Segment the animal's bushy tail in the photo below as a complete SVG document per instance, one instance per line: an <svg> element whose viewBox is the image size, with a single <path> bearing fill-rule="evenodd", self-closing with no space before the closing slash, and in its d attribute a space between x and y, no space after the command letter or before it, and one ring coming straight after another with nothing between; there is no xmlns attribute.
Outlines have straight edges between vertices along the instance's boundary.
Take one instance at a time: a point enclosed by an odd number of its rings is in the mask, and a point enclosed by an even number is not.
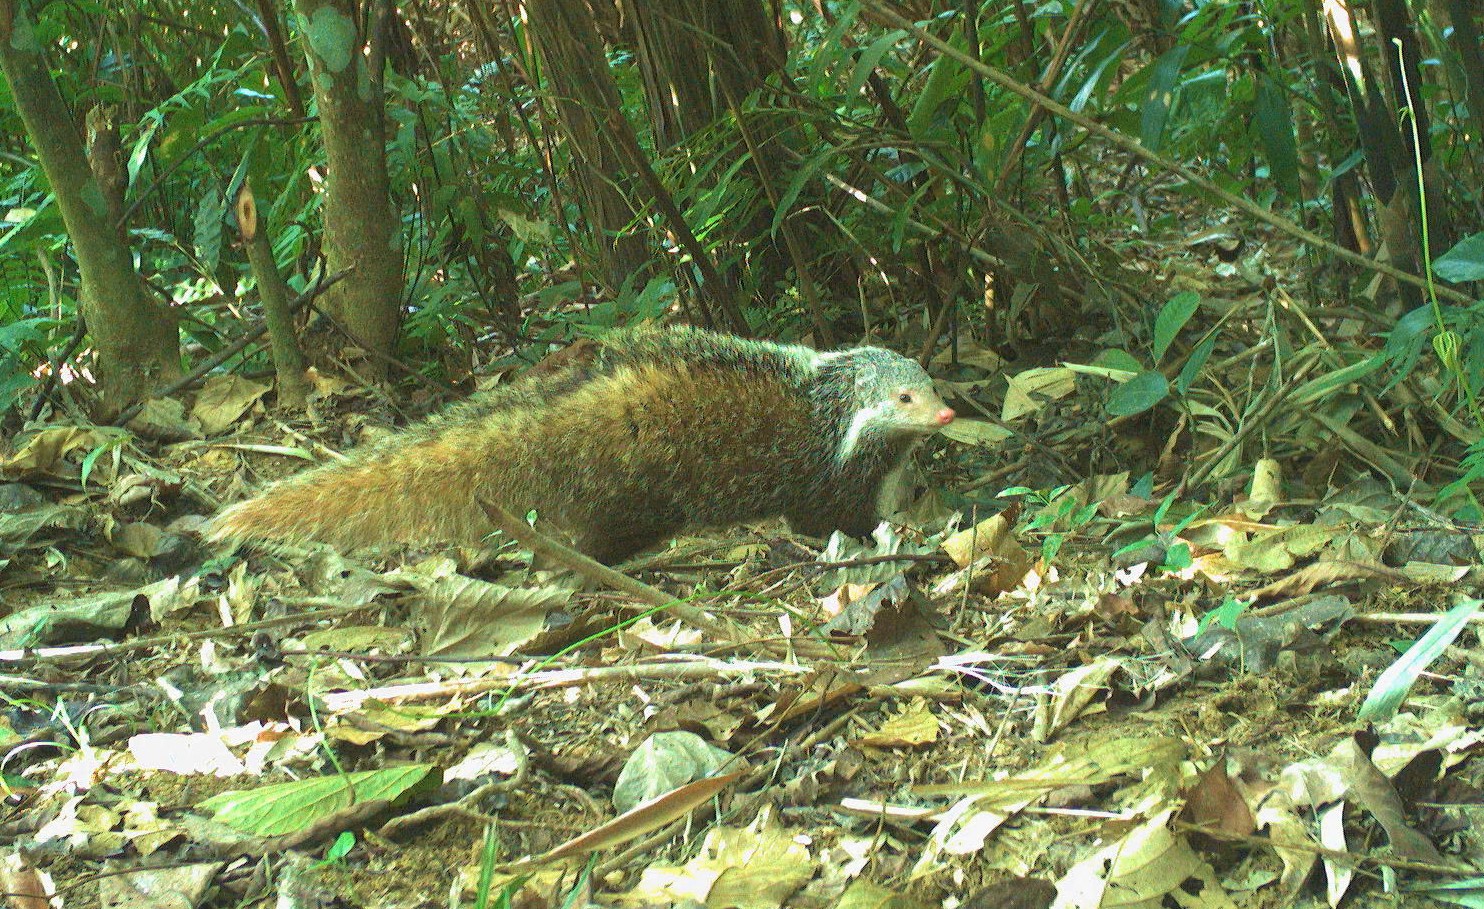
<svg viewBox="0 0 1484 909"><path fill-rule="evenodd" d="M318 540L342 549L384 543L474 542L488 530L488 523L474 499L480 469L491 463L471 451L453 434L372 450L345 463L324 466L281 482L256 497L226 509L209 523L206 534L211 541L237 543L255 541L298 543Z"/></svg>

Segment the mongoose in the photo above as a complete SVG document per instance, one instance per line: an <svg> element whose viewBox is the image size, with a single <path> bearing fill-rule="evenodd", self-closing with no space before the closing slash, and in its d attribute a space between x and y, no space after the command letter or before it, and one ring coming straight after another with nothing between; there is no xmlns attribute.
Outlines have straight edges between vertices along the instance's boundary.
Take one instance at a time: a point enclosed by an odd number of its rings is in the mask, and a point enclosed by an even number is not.
<svg viewBox="0 0 1484 909"><path fill-rule="evenodd" d="M722 526L783 515L797 532L823 537L835 528L862 537L873 531L913 448L955 418L917 362L873 346L823 354L802 346L755 341L689 328L638 328L611 333L560 366L479 395L395 436L358 451L348 462L326 465L281 482L215 517L207 534L214 540L320 541L344 548L381 543L474 542L492 530L475 496L495 501L517 514L534 509L540 521L559 527L584 553L606 563L616 563L685 529Z"/></svg>

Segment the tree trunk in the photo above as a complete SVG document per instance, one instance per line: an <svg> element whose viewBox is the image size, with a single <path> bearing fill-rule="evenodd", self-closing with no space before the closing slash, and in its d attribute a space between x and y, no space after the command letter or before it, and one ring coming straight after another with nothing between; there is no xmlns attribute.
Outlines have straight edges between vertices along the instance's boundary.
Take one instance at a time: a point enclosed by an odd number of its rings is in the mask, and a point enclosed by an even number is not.
<svg viewBox="0 0 1484 909"><path fill-rule="evenodd" d="M629 201L634 181L619 149L605 138L607 112L621 110L620 93L606 62L605 52L588 8L579 0L527 0L525 6L531 29L542 54L572 158L571 174L576 185L579 205L591 229L608 285L615 289L647 270L649 260L643 237L628 228L638 213Z"/></svg>
<svg viewBox="0 0 1484 909"><path fill-rule="evenodd" d="M351 267L352 272L325 295L328 311L364 346L375 353L391 354L398 338L403 290L403 254L399 221L389 199L385 144L383 77L385 21L390 12L389 0L375 0L367 6L369 25L362 31L361 6L353 0L293 0L308 64L328 163L327 188L323 207L325 252L330 273ZM381 359L372 359L368 367L377 376L385 371Z"/></svg>
<svg viewBox="0 0 1484 909"><path fill-rule="evenodd" d="M295 71L279 18L279 7L275 0L255 0L257 16L256 21L268 45L272 58L274 70L284 94L284 100L292 115L297 118L305 117L305 107L299 88Z"/></svg>
<svg viewBox="0 0 1484 909"><path fill-rule="evenodd" d="M293 295L278 269L264 219L259 219L257 203L250 178L243 182L236 201L236 221L257 283L276 373L279 406L298 410L303 405L311 389L305 373L306 362L296 336L290 300Z"/></svg>
<svg viewBox="0 0 1484 909"><path fill-rule="evenodd" d="M761 0L631 0L624 5L624 20L635 47L635 58L644 86L656 146L662 149L675 146L730 112L744 141L738 147L752 158L747 167L768 201L755 207L751 217L728 220L721 230L735 250L745 250L746 268L757 296L765 303L773 301L777 286L788 279L789 268L810 312L819 344L831 345L833 333L816 288L810 250L834 250L835 228L819 212L787 217L780 225L781 244L770 234L775 210L795 171L780 150L794 131L788 100L760 104L767 112L753 112L743 99L783 73L787 60L786 39L774 11ZM735 298L744 282L736 265L723 274L726 295ZM829 275L853 273L848 256L822 270ZM854 292L854 281L847 281L838 291Z"/></svg>
<svg viewBox="0 0 1484 909"><path fill-rule="evenodd" d="M657 147L669 148L711 123L728 105L722 86L739 101L765 82L769 75L781 72L786 62L784 35L760 0L714 0L700 4L681 0L641 0L627 4L626 20L634 41L638 66L644 85Z"/></svg>
<svg viewBox="0 0 1484 909"><path fill-rule="evenodd" d="M8 81L12 97L51 186L78 263L82 314L97 351L97 377L105 413L114 413L180 375L178 332L173 312L153 300L138 277L121 227L89 164L81 136L50 75L32 25L15 0L0 0L0 67ZM107 173L111 162L100 162L100 167Z"/></svg>

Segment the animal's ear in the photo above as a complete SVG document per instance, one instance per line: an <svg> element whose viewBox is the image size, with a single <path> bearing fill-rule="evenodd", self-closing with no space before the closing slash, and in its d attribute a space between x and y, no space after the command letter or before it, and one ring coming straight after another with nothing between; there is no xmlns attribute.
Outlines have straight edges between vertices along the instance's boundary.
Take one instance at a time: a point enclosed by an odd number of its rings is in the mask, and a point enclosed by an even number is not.
<svg viewBox="0 0 1484 909"><path fill-rule="evenodd" d="M869 359L861 358L856 367L855 374L855 384L857 388L864 388L876 384L879 378L880 372L879 367Z"/></svg>

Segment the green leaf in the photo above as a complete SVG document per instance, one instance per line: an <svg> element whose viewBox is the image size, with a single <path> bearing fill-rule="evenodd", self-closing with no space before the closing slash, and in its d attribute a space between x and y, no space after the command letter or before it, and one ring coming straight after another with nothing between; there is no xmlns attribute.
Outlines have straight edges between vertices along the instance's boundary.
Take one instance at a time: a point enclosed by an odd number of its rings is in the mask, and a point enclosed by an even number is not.
<svg viewBox="0 0 1484 909"><path fill-rule="evenodd" d="M1169 113L1173 105L1175 89L1184 60L1190 49L1189 45L1181 44L1165 52L1153 64L1148 94L1141 108L1140 141L1147 149L1158 150L1161 146Z"/></svg>
<svg viewBox="0 0 1484 909"><path fill-rule="evenodd" d="M1180 534L1209 509L1210 505L1201 505L1175 523L1169 532L1172 537Z"/></svg>
<svg viewBox="0 0 1484 909"><path fill-rule="evenodd" d="M1484 233L1477 233L1464 239L1433 262L1433 270L1438 277L1450 282L1461 283L1484 280Z"/></svg>
<svg viewBox="0 0 1484 909"><path fill-rule="evenodd" d="M1049 565L1054 561L1064 541L1064 534L1056 533L1047 536L1042 545L1042 558L1045 563Z"/></svg>
<svg viewBox="0 0 1484 909"><path fill-rule="evenodd" d="M1069 74L1087 74L1074 93L1066 86L1058 96L1072 94L1068 107L1080 113L1086 106L1093 93L1102 84L1105 71L1112 65L1123 62L1124 52L1133 42L1126 42L1104 53L1099 54L1099 46L1108 33L1104 32L1091 39L1079 51L1075 58L1080 62L1087 61L1086 67L1075 65L1066 68Z"/></svg>
<svg viewBox="0 0 1484 909"><path fill-rule="evenodd" d="M1169 347L1179 332L1199 308L1200 295L1193 291L1185 291L1174 296L1162 307L1155 320L1153 358L1156 365L1160 363Z"/></svg>
<svg viewBox="0 0 1484 909"><path fill-rule="evenodd" d="M1169 571L1181 571L1189 568L1192 563L1192 555L1189 545L1184 542L1177 542L1168 548L1162 569Z"/></svg>
<svg viewBox="0 0 1484 909"><path fill-rule="evenodd" d="M227 204L233 207L235 220L235 205L237 197L251 167L257 137L265 131L261 129L256 131L252 140L247 143L247 149L244 153L228 185L224 198ZM259 223L258 230L266 230L267 211L260 211L259 216Z"/></svg>
<svg viewBox="0 0 1484 909"><path fill-rule="evenodd" d="M14 352L24 344L43 342L47 336L44 326L54 324L50 318L34 317L19 320L5 324L0 324L0 349Z"/></svg>
<svg viewBox="0 0 1484 909"><path fill-rule="evenodd" d="M117 432L92 449L84 458L81 465L80 483L85 489L91 473L98 459L104 454L115 450L122 446L127 439L127 434L121 431Z"/></svg>
<svg viewBox="0 0 1484 909"><path fill-rule="evenodd" d="M345 830L340 833L327 851L323 859L315 863L313 867L318 868L332 865L338 862L348 854L353 849L356 842L355 834L349 830Z"/></svg>
<svg viewBox="0 0 1484 909"><path fill-rule="evenodd" d="M356 803L377 799L395 800L427 777L434 767L430 764L410 764L378 770L326 776L244 790L224 792L201 803L201 807L213 812L215 820L247 834L258 836L276 836L304 829Z"/></svg>
<svg viewBox="0 0 1484 909"><path fill-rule="evenodd" d="M794 176L788 187L779 200L770 229L772 235L776 236L781 223L788 214L793 203L803 188L813 176L824 164L841 151L839 147L831 145L809 159L805 164Z"/></svg>
<svg viewBox="0 0 1484 909"><path fill-rule="evenodd" d="M1468 599L1448 611L1398 660L1381 673L1360 709L1358 719L1369 722L1386 720L1395 715L1415 681L1446 649L1465 628L1484 602L1479 599Z"/></svg>
<svg viewBox="0 0 1484 909"><path fill-rule="evenodd" d="M1293 122L1284 88L1265 73L1258 76L1254 115L1254 122L1265 153L1273 179L1281 192L1292 200L1300 196L1299 166Z"/></svg>
<svg viewBox="0 0 1484 909"><path fill-rule="evenodd" d="M1144 366L1137 357L1122 349L1106 349L1099 352L1095 358L1092 365L1134 373L1144 371Z"/></svg>
<svg viewBox="0 0 1484 909"><path fill-rule="evenodd" d="M1187 394L1214 349L1215 336L1207 338L1198 345L1182 368L1176 380L1176 389L1178 394L1183 395Z"/></svg>
<svg viewBox="0 0 1484 909"><path fill-rule="evenodd" d="M821 37L808 70L805 85L810 89L821 95L826 93L826 71L848 52L846 43L842 38L854 23L861 9L859 3L850 3L838 10L834 25Z"/></svg>
<svg viewBox="0 0 1484 909"><path fill-rule="evenodd" d="M1171 492L1162 500L1160 505L1156 509L1153 519L1153 523L1156 528L1165 521L1167 515L1175 502L1175 493Z"/></svg>
<svg viewBox="0 0 1484 909"><path fill-rule="evenodd" d="M963 64L956 59L941 54L931 64L929 77L908 118L908 129L911 136L920 141L928 141L931 137L929 129L945 102L956 101L967 83L969 75ZM966 40L961 30L955 29L949 40L950 46L961 51L966 48Z"/></svg>
<svg viewBox="0 0 1484 909"><path fill-rule="evenodd" d="M1316 402L1341 386L1354 382L1380 368L1386 361L1383 355L1378 354L1310 381L1296 389L1290 399L1290 405L1300 405Z"/></svg>
<svg viewBox="0 0 1484 909"><path fill-rule="evenodd" d="M1140 373L1129 381L1115 387L1109 397L1107 409L1112 416L1125 416L1140 413L1153 407L1169 395L1169 386L1167 380L1161 372L1151 370Z"/></svg>
<svg viewBox="0 0 1484 909"><path fill-rule="evenodd" d="M1202 616L1198 624L1198 633L1204 633L1213 622L1227 629L1235 629L1237 618L1246 611L1247 606L1228 594L1220 606Z"/></svg>
<svg viewBox="0 0 1484 909"><path fill-rule="evenodd" d="M907 32L900 30L893 30L875 41L860 55L847 88L845 97L847 103L859 92L867 79L884 55L888 51L897 43L907 37Z"/></svg>
<svg viewBox="0 0 1484 909"><path fill-rule="evenodd" d="M923 186L918 189L901 208L893 218L892 225L892 251L897 253L901 250L907 228L912 216L915 212L918 204L922 197L934 184L930 182L924 182Z"/></svg>
<svg viewBox="0 0 1484 909"><path fill-rule="evenodd" d="M148 122L140 131L135 140L134 147L128 159L127 169L129 186L133 187L136 183L139 172L148 154L151 143L162 122L158 115L152 112L146 115Z"/></svg>
<svg viewBox="0 0 1484 909"><path fill-rule="evenodd" d="M194 247L206 273L213 272L219 261L227 203L219 188L213 185L203 194L196 213L195 224Z"/></svg>

